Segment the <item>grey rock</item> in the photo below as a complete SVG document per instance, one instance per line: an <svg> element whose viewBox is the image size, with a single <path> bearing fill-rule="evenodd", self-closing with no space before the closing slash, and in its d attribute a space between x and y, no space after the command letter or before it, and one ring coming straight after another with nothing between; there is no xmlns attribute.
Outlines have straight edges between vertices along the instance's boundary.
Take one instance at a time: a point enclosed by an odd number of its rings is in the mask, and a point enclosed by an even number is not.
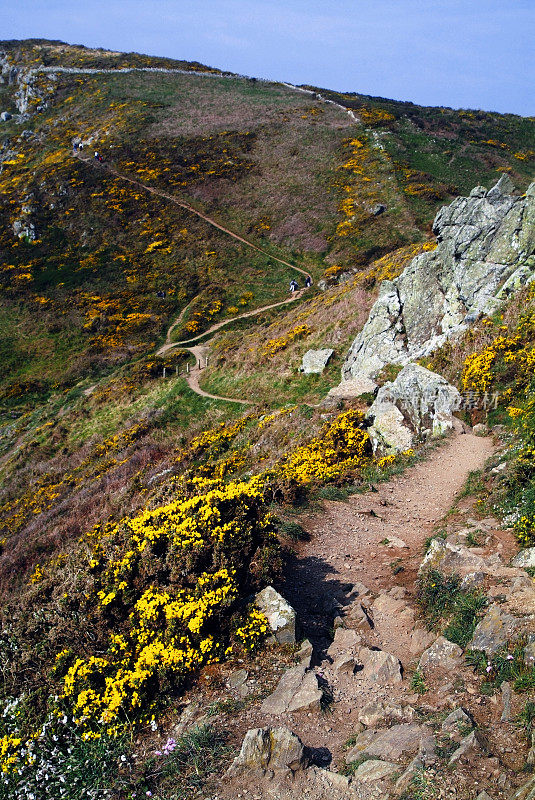
<svg viewBox="0 0 535 800"><path fill-rule="evenodd" d="M448 672L456 670L460 666L463 651L462 648L443 637L439 636L431 647L424 651L419 661L418 669L425 673L435 670L440 670Z"/></svg>
<svg viewBox="0 0 535 800"><path fill-rule="evenodd" d="M460 726L466 726L473 727L472 721L468 714L461 708L457 708L448 715L443 722L441 728L444 732L451 733L457 733Z"/></svg>
<svg viewBox="0 0 535 800"><path fill-rule="evenodd" d="M277 715L300 710L319 710L323 693L319 688L316 675L311 671L307 671L305 665L299 665L285 671L280 680L274 692L263 701L261 709L264 714Z"/></svg>
<svg viewBox="0 0 535 800"><path fill-rule="evenodd" d="M347 654L341 656L334 662L333 667L334 672L339 673L353 674L357 665L357 662L354 656Z"/></svg>
<svg viewBox="0 0 535 800"><path fill-rule="evenodd" d="M355 676L357 679L369 684L390 685L402 683L401 664L398 658L388 652L382 651L376 651L363 647L359 649L358 658L358 662L363 666L362 670L356 672Z"/></svg>
<svg viewBox="0 0 535 800"><path fill-rule="evenodd" d="M361 396L361 395L374 393L377 388L377 384L372 380L365 376L356 376L354 378L342 381L339 385L330 389L328 393L327 398L334 401L339 400L350 400Z"/></svg>
<svg viewBox="0 0 535 800"><path fill-rule="evenodd" d="M477 796L476 800L493 800L493 798L484 790Z"/></svg>
<svg viewBox="0 0 535 800"><path fill-rule="evenodd" d="M475 628L473 637L469 643L467 648L484 651L487 655L491 656L495 653L510 640L515 639L521 632L523 626L520 620L508 614L502 610L498 604L492 604L487 611L485 615Z"/></svg>
<svg viewBox="0 0 535 800"><path fill-rule="evenodd" d="M510 800L535 800L535 776L533 776L516 791Z"/></svg>
<svg viewBox="0 0 535 800"><path fill-rule="evenodd" d="M382 214L387 210L385 205L381 204L376 204L371 210L372 215L374 216L378 216Z"/></svg>
<svg viewBox="0 0 535 800"><path fill-rule="evenodd" d="M535 667L535 641L530 641L525 647L523 652L524 658L524 662L527 667Z"/></svg>
<svg viewBox="0 0 535 800"><path fill-rule="evenodd" d="M427 726L410 723L403 723L387 729L377 730L367 730L357 736L354 746L346 757L346 762L350 763L362 755L374 756L388 761L397 762L422 751L429 752L434 750L435 742L431 731Z"/></svg>
<svg viewBox="0 0 535 800"><path fill-rule="evenodd" d="M483 586L485 581L485 576L483 572L470 572L464 576L459 587L461 591L469 591Z"/></svg>
<svg viewBox="0 0 535 800"><path fill-rule="evenodd" d="M460 545L455 545L442 539L433 539L419 569L419 577L431 570L436 570L445 575L451 575L455 573L463 576L473 572L489 572L485 559L473 552L473 550Z"/></svg>
<svg viewBox="0 0 535 800"><path fill-rule="evenodd" d="M364 725L369 728L375 728L394 723L410 722L415 714L414 710L410 705L403 706L394 702L384 701L372 701L365 706L360 712L357 719Z"/></svg>
<svg viewBox="0 0 535 800"><path fill-rule="evenodd" d="M416 364L408 364L400 372L393 383L387 383L379 389L377 396L368 413L368 418L373 422L368 431L375 451L379 449L385 452L402 451L410 448L416 440L421 440L427 435L438 436L453 428L453 411L459 407L461 399L458 390L437 374Z"/></svg>
<svg viewBox="0 0 535 800"><path fill-rule="evenodd" d="M487 751L487 743L479 731L475 730L463 739L459 747L452 755L449 761L450 766L462 760L469 760L473 755L483 753Z"/></svg>
<svg viewBox="0 0 535 800"><path fill-rule="evenodd" d="M530 568L535 567L535 547L530 547L521 551L512 559L511 564L513 567L526 568Z"/></svg>
<svg viewBox="0 0 535 800"><path fill-rule="evenodd" d="M245 772L250 772L264 774L269 771L277 774L294 774L305 769L309 763L309 759L306 749L300 739L286 727L270 728L249 729L244 738L239 755L235 759L227 773L229 777Z"/></svg>
<svg viewBox="0 0 535 800"><path fill-rule="evenodd" d="M306 662L306 666L309 667L313 653L313 647L309 640L305 639L301 644L299 651L296 654L296 658L302 663Z"/></svg>
<svg viewBox="0 0 535 800"><path fill-rule="evenodd" d="M472 429L473 434L477 436L487 436L489 432L487 424L479 423L475 425L474 425Z"/></svg>
<svg viewBox="0 0 535 800"><path fill-rule="evenodd" d="M511 686L509 682L506 681L501 684L501 689L503 708L501 719L502 722L509 722L511 719L511 707L512 693Z"/></svg>
<svg viewBox="0 0 535 800"><path fill-rule="evenodd" d="M390 776L399 771L399 765L386 761L375 759L371 759L361 764L354 773L354 779L358 782L365 782L377 781Z"/></svg>
<svg viewBox="0 0 535 800"><path fill-rule="evenodd" d="M417 755L409 764L405 770L397 780L395 784L396 795L403 794L409 787L412 784L413 780L416 776L421 774L425 767L425 764Z"/></svg>
<svg viewBox="0 0 535 800"><path fill-rule="evenodd" d="M227 681L227 685L230 689L234 690L238 690L244 685L247 680L248 676L247 670L243 669L239 669L231 673Z"/></svg>
<svg viewBox="0 0 535 800"><path fill-rule="evenodd" d="M482 187L477 187L469 197L459 197L437 214L433 228L438 244L436 250L418 255L395 281L384 281L364 327L351 345L342 370L343 379L349 379L361 374L373 379L386 364L404 364L428 354L452 336L463 331L472 319L495 308L502 288L513 275L528 264L528 274L518 278L526 282L533 271L532 259L535 248L535 191L529 189L524 198L511 196L512 184L505 175L489 192L483 193Z"/></svg>
<svg viewBox="0 0 535 800"><path fill-rule="evenodd" d="M300 371L306 374L321 374L324 370L333 354L335 350L329 349L322 349L318 350L308 350L303 356Z"/></svg>
<svg viewBox="0 0 535 800"><path fill-rule="evenodd" d="M359 649L361 640L360 635L354 629L340 627L335 632L333 641L327 650L327 654L333 661L338 659L342 655L351 654L355 656Z"/></svg>
<svg viewBox="0 0 535 800"><path fill-rule="evenodd" d="M272 587L268 586L256 595L255 602L259 610L263 612L267 619L270 627L277 641L282 644L295 644L296 640L296 612L284 598Z"/></svg>

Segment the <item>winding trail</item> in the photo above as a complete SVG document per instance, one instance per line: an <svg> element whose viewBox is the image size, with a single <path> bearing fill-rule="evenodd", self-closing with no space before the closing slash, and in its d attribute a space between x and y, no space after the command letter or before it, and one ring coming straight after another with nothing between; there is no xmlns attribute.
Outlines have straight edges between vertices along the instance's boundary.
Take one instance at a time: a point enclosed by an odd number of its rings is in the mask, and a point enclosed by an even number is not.
<svg viewBox="0 0 535 800"><path fill-rule="evenodd" d="M178 318L172 323L167 332L165 344L156 352L157 356L164 355L172 349L178 346L189 351L195 358L195 366L184 376L190 389L200 396L211 399L248 405L253 401L216 395L204 391L200 386L200 374L202 370L200 366L208 351L211 340L202 344L187 346L200 338L210 334L237 320L256 316L267 310L294 303L303 293L303 289L299 292L295 292L293 296L283 301L259 308L245 313L233 318L225 320L215 324L193 339L177 342L171 342L171 332L182 320L189 305L182 309Z"/></svg>
<svg viewBox="0 0 535 800"><path fill-rule="evenodd" d="M209 343L190 347L187 346L200 338L206 336L235 321L256 316L268 310L286 305L294 302L302 296L303 290L292 293L291 297L285 300L252 310L233 318L222 321L213 325L205 331L190 339L177 342L171 342L172 332L182 321L189 304L182 309L179 315L172 323L168 329L164 345L157 350L156 355L160 356L165 354L175 347L183 347L191 352L195 357L196 363L192 370L186 374L186 380L190 388L199 395L206 398L242 404L251 404L246 400L226 397L210 394L201 389L199 382L201 370L199 366L201 356L205 351ZM254 250L296 271L307 278L312 278L308 272L292 264L269 253L238 234L222 225L196 209L188 203L174 196L129 177L120 173L107 164L99 162L83 156L77 151L76 156L87 165L91 163L125 181L163 198L196 215L214 227Z"/></svg>

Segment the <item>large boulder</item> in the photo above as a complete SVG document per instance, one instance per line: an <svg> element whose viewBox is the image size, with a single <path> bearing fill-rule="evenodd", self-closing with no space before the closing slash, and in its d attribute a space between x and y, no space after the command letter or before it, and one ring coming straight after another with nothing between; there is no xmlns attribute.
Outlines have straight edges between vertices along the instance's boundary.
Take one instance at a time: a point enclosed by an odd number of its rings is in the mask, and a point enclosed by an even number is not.
<svg viewBox="0 0 535 800"><path fill-rule="evenodd" d="M295 644L296 640L296 612L284 598L272 587L268 586L256 595L255 602L260 611L266 616L271 630L276 640L281 644Z"/></svg>
<svg viewBox="0 0 535 800"><path fill-rule="evenodd" d="M240 752L226 774L231 777L244 772L249 773L264 774L268 772L288 775L306 769L310 761L306 749L298 736L285 727L271 728L249 729L244 738Z"/></svg>
<svg viewBox="0 0 535 800"><path fill-rule="evenodd" d="M322 374L334 352L334 349L321 349L319 350L308 350L303 356L300 371L306 374Z"/></svg>
<svg viewBox="0 0 535 800"><path fill-rule="evenodd" d="M441 435L453 428L453 412L460 407L461 398L457 389L451 385L441 376L416 364L411 363L404 367L392 383L386 383L380 390L368 413L368 417L372 422L369 433L375 450L380 449L385 452L402 451L410 448L415 440Z"/></svg>
<svg viewBox="0 0 535 800"><path fill-rule="evenodd" d="M374 378L386 364L405 364L428 354L441 345L450 337L462 331L482 314L491 311L510 291L532 280L535 270L535 184L531 185L524 197L512 196L513 184L505 174L489 192L478 186L469 197L458 197L448 206L441 209L435 219L433 230L437 238L437 248L416 257L395 281L384 281L364 327L351 345L342 370L343 379L351 379L358 375Z"/></svg>

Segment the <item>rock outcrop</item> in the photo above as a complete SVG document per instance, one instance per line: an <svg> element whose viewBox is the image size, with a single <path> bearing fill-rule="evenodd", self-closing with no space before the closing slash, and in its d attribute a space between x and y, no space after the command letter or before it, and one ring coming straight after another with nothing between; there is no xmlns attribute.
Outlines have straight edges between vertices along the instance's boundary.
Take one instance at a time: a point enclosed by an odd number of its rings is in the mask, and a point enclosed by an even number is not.
<svg viewBox="0 0 535 800"><path fill-rule="evenodd" d="M410 448L416 440L442 435L453 427L453 412L459 408L461 398L457 389L440 376L416 364L407 364L392 383L386 383L379 391L367 415L372 422L369 432L374 451L402 451Z"/></svg>
<svg viewBox="0 0 535 800"><path fill-rule="evenodd" d="M363 329L352 344L341 372L346 380L362 375L373 379L386 364L405 364L429 353L445 342L447 338L462 331L482 314L492 310L509 292L533 279L535 272L535 183L530 186L525 197L512 196L513 185L508 176L504 175L490 191L477 186L468 197L459 197L437 214L433 228L438 244L436 250L418 255L396 280L383 282L378 298Z"/></svg>

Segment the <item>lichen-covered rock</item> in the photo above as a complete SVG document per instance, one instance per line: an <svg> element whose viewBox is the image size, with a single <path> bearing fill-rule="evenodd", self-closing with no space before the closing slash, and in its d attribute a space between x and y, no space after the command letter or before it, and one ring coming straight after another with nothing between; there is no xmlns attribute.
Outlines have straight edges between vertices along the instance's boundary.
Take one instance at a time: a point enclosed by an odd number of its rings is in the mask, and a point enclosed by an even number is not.
<svg viewBox="0 0 535 800"><path fill-rule="evenodd" d="M256 595L255 602L260 611L265 615L276 640L281 644L295 644L296 640L296 612L284 598L272 587L268 586Z"/></svg>
<svg viewBox="0 0 535 800"><path fill-rule="evenodd" d="M287 774L305 770L309 763L309 759L306 749L300 739L285 726L275 728L261 728L248 730L244 738L240 752L227 772L228 777L244 772L250 772L264 774L268 771Z"/></svg>
<svg viewBox="0 0 535 800"><path fill-rule="evenodd" d="M495 653L509 641L520 636L524 628L523 621L504 612L498 604L492 604L487 611L483 619L479 622L474 631L474 635L468 645L470 649L484 651L487 655L491 656Z"/></svg>
<svg viewBox="0 0 535 800"><path fill-rule="evenodd" d="M530 547L525 549L520 552L512 559L511 564L513 567L517 567L525 569L535 567L535 547Z"/></svg>
<svg viewBox="0 0 535 800"><path fill-rule="evenodd" d="M347 380L361 374L373 379L386 364L405 364L427 354L445 342L448 337L463 330L483 313L490 311L515 287L533 279L535 268L533 257L535 250L535 184L531 185L525 197L511 196L514 186L505 174L489 192L480 187L468 197L459 197L437 214L433 228L438 243L436 250L418 255L395 281L384 281L364 327L350 347L341 375Z"/></svg>
<svg viewBox="0 0 535 800"><path fill-rule="evenodd" d="M419 569L419 576L421 577L431 570L436 570L445 575L457 574L464 576L476 572L486 573L488 569L485 559L474 553L468 548L461 545L455 545L442 539L433 539Z"/></svg>
<svg viewBox="0 0 535 800"><path fill-rule="evenodd" d="M424 651L419 661L418 668L425 673L435 670L440 670L448 672L456 670L460 666L463 651L462 648L443 637L439 636L431 647Z"/></svg>
<svg viewBox="0 0 535 800"><path fill-rule="evenodd" d="M300 371L306 374L321 374L327 365L334 352L334 349L320 349L318 350L308 350L303 356Z"/></svg>
<svg viewBox="0 0 535 800"><path fill-rule="evenodd" d="M368 417L372 422L369 433L374 449L387 452L408 450L416 440L420 440L429 436L439 436L453 428L453 412L459 408L461 399L458 390L437 374L416 364L407 364L392 383L386 383L380 390L368 413Z"/></svg>

